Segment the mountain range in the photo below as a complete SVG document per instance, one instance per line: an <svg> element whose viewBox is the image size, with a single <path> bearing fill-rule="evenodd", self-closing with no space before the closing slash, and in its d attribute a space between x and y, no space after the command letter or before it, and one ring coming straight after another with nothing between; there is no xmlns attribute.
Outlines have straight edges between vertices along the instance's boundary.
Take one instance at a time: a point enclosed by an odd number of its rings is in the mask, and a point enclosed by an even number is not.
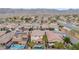
<svg viewBox="0 0 79 59"><path fill-rule="evenodd" d="M70 9L64 10L52 9L17 9L5 8L0 8L0 14L5 14L9 13L14 14L19 13L23 13L30 14L28 13L32 14L36 14L34 13L39 14L43 14L41 13L46 14L66 14L64 13L69 14L79 14L79 9Z"/></svg>

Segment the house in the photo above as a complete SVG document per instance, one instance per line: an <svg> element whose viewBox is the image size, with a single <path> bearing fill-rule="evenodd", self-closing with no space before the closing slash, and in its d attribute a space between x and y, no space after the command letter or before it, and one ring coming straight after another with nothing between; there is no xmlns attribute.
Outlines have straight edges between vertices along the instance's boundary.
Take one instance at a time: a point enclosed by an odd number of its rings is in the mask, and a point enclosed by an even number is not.
<svg viewBox="0 0 79 59"><path fill-rule="evenodd" d="M12 40L13 42L17 42L19 44L24 44L25 45L28 39L28 34L26 33L19 33L21 34L16 34L18 35L13 36Z"/></svg>
<svg viewBox="0 0 79 59"><path fill-rule="evenodd" d="M61 32L63 32L69 34L70 34L71 29L67 27L63 27L62 29L61 27Z"/></svg>
<svg viewBox="0 0 79 59"><path fill-rule="evenodd" d="M55 33L52 31L47 30L46 33L46 34L48 38L48 42L54 42L58 41L59 42L63 42L63 41L62 37L64 37L60 34Z"/></svg>
<svg viewBox="0 0 79 59"><path fill-rule="evenodd" d="M34 40L37 44L38 42L42 43L42 38L44 34L44 31L38 30L33 30L31 34L31 40Z"/></svg>
<svg viewBox="0 0 79 59"><path fill-rule="evenodd" d="M9 33L8 33L0 37L0 44L5 45L11 41L12 41L12 37L13 37L15 32L14 31Z"/></svg>
<svg viewBox="0 0 79 59"><path fill-rule="evenodd" d="M57 31L59 30L58 25L57 23L50 23L49 26L49 28L53 29Z"/></svg>
<svg viewBox="0 0 79 59"><path fill-rule="evenodd" d="M0 31L0 36L4 35L6 32L7 31Z"/></svg>
<svg viewBox="0 0 79 59"><path fill-rule="evenodd" d="M42 28L44 29L48 29L49 28L48 24L44 23L43 25L42 23Z"/></svg>
<svg viewBox="0 0 79 59"><path fill-rule="evenodd" d="M72 29L70 33L72 34L69 34L79 39L79 30L78 29L74 29L73 30Z"/></svg>

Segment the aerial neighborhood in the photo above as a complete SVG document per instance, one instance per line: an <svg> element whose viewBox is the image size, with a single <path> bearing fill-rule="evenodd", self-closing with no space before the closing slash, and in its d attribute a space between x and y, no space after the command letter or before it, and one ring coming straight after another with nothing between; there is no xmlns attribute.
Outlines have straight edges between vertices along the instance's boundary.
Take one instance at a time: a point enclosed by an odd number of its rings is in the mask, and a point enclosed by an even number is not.
<svg viewBox="0 0 79 59"><path fill-rule="evenodd" d="M3 49L10 50L19 50L34 49L57 49L62 50L60 49L69 50L78 50L79 48L79 14L45 14L45 13L41 15L40 13L38 14L26 14L9 16L10 15L2 17L0 14L0 50L5 50Z"/></svg>

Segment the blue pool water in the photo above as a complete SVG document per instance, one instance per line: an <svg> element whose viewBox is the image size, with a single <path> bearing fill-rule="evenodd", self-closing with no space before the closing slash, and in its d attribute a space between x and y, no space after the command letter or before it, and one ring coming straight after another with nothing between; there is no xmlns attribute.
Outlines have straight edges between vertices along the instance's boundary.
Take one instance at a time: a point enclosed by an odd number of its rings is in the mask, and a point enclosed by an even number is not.
<svg viewBox="0 0 79 59"><path fill-rule="evenodd" d="M24 49L25 47L25 45L13 44L12 44L10 48L11 49Z"/></svg>
<svg viewBox="0 0 79 59"><path fill-rule="evenodd" d="M36 45L32 48L35 49L44 49L44 46L40 44L41 45Z"/></svg>

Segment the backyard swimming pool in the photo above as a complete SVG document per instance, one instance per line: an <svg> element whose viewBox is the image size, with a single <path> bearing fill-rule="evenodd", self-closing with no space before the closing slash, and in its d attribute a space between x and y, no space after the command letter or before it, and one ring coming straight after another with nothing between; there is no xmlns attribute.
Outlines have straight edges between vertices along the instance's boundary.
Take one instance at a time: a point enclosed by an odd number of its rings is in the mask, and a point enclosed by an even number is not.
<svg viewBox="0 0 79 59"><path fill-rule="evenodd" d="M25 47L25 45L13 44L12 44L10 48L11 49L16 49L14 50L20 49L24 49Z"/></svg>
<svg viewBox="0 0 79 59"><path fill-rule="evenodd" d="M36 45L32 48L35 49L44 49L44 46L41 44L37 44L39 45Z"/></svg>

